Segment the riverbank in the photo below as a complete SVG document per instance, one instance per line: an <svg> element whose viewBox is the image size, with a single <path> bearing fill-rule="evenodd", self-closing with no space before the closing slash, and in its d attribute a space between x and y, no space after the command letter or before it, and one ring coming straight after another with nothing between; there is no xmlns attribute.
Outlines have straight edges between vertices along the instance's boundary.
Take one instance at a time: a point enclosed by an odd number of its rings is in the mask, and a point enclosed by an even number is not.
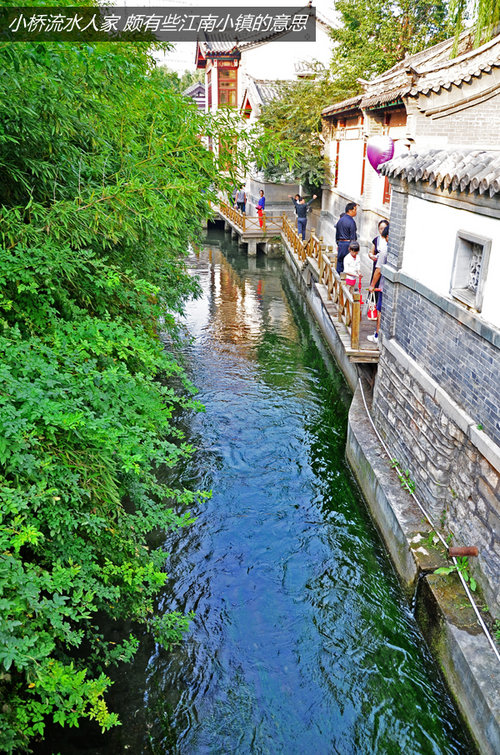
<svg viewBox="0 0 500 755"><path fill-rule="evenodd" d="M443 550L436 547L429 536L430 528L421 511L404 490L370 423L368 415L375 368L353 364L348 358L328 312L323 303L313 265L301 265L291 250L285 246L285 259L293 274L299 289L353 392L353 399L349 413L346 456L408 596L415 599L415 612L422 630L438 662L457 705L481 752L490 755L500 752L500 668L489 644L477 621L466 595L456 575L442 576L431 573L437 568L446 564ZM363 391L366 396L366 407L363 399Z"/></svg>

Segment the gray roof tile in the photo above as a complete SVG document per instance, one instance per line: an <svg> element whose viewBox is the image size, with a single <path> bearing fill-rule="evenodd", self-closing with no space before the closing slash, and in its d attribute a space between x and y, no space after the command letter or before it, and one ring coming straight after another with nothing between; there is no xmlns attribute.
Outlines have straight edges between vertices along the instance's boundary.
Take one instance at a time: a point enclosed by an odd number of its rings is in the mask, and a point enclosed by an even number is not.
<svg viewBox="0 0 500 755"><path fill-rule="evenodd" d="M358 107L363 108L383 107L389 102L408 96L417 97L421 94L426 95L432 92L438 94L442 88L449 90L453 85L458 87L489 72L495 67L500 67L500 34L477 49L470 49L470 36L467 31L460 37L459 56L450 59L454 39L447 40L412 56L406 58L387 71L364 84L364 93L359 96ZM323 111L324 116L333 115L351 107L352 99L332 105Z"/></svg>
<svg viewBox="0 0 500 755"><path fill-rule="evenodd" d="M492 196L500 192L500 152L486 150L460 149L449 150L443 149L433 149L422 152L413 152L405 153L383 164L380 169L381 173L388 177L402 177L410 181L425 181L440 188L472 192L477 191L481 194L488 192Z"/></svg>

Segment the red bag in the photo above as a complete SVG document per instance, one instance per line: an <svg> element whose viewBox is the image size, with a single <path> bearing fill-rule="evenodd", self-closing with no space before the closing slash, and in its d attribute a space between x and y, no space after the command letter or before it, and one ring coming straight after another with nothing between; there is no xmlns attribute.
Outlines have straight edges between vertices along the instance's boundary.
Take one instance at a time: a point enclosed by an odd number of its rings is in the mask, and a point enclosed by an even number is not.
<svg viewBox="0 0 500 755"><path fill-rule="evenodd" d="M377 320L378 314L376 304L376 297L375 292L371 291L369 292L368 301L367 318L370 320Z"/></svg>

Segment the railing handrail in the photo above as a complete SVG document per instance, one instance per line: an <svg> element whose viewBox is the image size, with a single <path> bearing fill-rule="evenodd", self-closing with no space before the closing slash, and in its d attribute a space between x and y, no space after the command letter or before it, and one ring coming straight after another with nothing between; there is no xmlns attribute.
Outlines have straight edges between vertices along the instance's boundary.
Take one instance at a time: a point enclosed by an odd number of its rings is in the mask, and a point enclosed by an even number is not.
<svg viewBox="0 0 500 755"><path fill-rule="evenodd" d="M326 285L328 299L337 304L337 315L339 322L343 322L350 335L352 349L358 350L361 318L361 301L359 292L346 285L336 269L336 254L332 262L329 255L333 253L333 247L326 248L322 237L317 236L314 227L307 242L301 239L291 219L284 213L280 216L262 214L263 225L261 227L259 216L249 218L239 210L233 208L223 200L219 200L219 207L230 221L244 232L254 226L265 232L269 225L275 225L280 233L300 262L305 263L308 257L313 258L317 263L319 271L319 283Z"/></svg>
<svg viewBox="0 0 500 755"><path fill-rule="evenodd" d="M262 214L262 224L261 226L259 216L249 216L241 212L241 210L234 208L228 203L223 200L219 200L218 210L238 228L244 232L254 229L261 230L265 233L269 226L281 228L281 215L269 215L264 211Z"/></svg>
<svg viewBox="0 0 500 755"><path fill-rule="evenodd" d="M358 350L361 316L361 298L359 292L346 285L336 269L336 254L333 262L330 258L322 237L318 237L313 228L308 242L301 241L289 218L283 214L283 234L298 257L300 261L304 262L311 256L318 264L320 283L326 285L328 299L337 304L337 314L339 321L343 322L351 337L351 348ZM331 254L333 249L330 245L329 249Z"/></svg>

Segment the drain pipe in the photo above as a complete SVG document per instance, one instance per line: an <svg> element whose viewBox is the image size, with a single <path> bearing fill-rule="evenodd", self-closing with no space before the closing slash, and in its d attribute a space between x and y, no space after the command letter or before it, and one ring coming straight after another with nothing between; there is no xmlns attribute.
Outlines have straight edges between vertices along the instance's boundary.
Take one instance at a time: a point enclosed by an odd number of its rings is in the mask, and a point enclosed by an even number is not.
<svg viewBox="0 0 500 755"><path fill-rule="evenodd" d="M467 596L476 615L478 621L498 661L500 662L500 653L486 625L474 600L469 587L459 569L457 568L457 573L464 588ZM386 445L375 426L367 405L361 379L358 379L359 385L365 410L371 425L389 460L393 459ZM437 529L431 517L412 491L408 491L427 520L430 524L446 550L448 551L448 544ZM453 551L464 550L457 548L449 548L449 554L452 559L453 564L458 567L458 563ZM402 474L402 469L395 463L393 468ZM477 555L477 548L476 553L471 555Z"/></svg>

